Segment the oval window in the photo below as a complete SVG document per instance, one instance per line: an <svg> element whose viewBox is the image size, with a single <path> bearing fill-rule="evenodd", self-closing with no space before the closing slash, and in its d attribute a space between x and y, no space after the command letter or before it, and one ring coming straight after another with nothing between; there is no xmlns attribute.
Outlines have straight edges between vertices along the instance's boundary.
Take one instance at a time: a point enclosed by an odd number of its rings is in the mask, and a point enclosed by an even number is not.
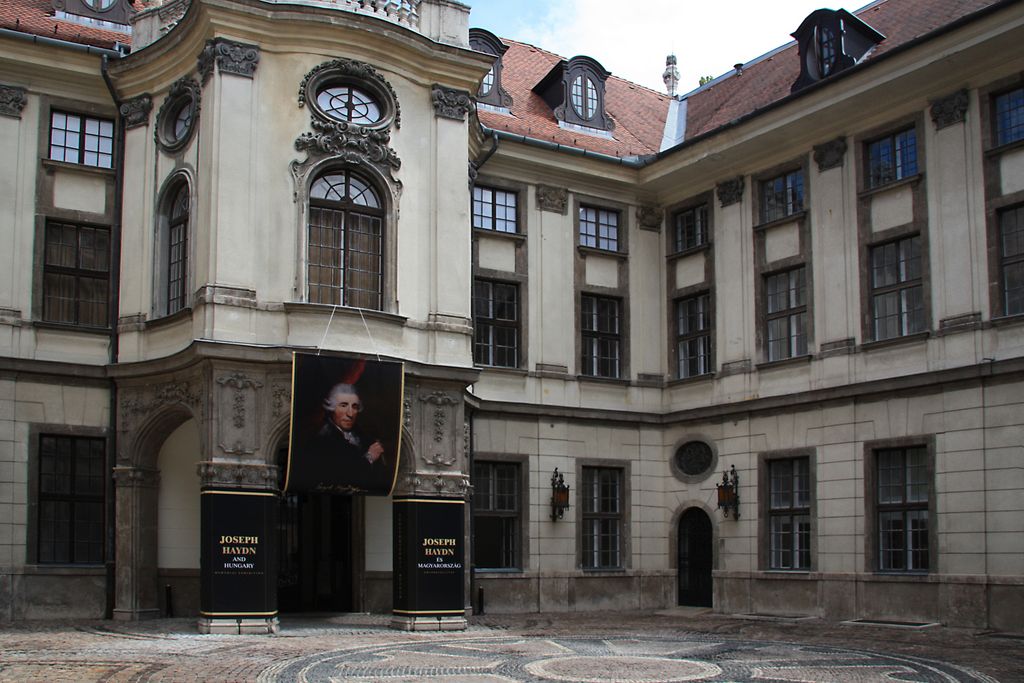
<svg viewBox="0 0 1024 683"><path fill-rule="evenodd" d="M372 125L378 123L382 118L382 109L378 102L372 95L365 91L348 85L334 84L327 84L317 90L316 101L318 106L327 116L336 120L363 125Z"/></svg>
<svg viewBox="0 0 1024 683"><path fill-rule="evenodd" d="M590 78L583 75L578 75L574 80L571 87L571 102L574 110L581 119L588 120L592 118L596 112L597 108L597 89L593 82Z"/></svg>

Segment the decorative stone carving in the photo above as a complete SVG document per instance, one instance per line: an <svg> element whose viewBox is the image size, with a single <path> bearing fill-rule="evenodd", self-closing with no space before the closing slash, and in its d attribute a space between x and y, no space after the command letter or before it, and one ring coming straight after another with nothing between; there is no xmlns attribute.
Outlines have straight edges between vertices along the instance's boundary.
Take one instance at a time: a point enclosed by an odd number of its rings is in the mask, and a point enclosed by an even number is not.
<svg viewBox="0 0 1024 683"><path fill-rule="evenodd" d="M299 180L317 160L327 157L336 157L340 161L354 165L366 164L375 168L391 181L397 192L401 190L401 183L392 174L401 167L401 162L396 153L390 146L390 134L385 130L375 130L344 122L329 122L315 119L311 122L315 132L302 134L295 142L296 151L305 152L309 155L304 162L293 161L291 167L298 188L302 185Z"/></svg>
<svg viewBox="0 0 1024 683"><path fill-rule="evenodd" d="M718 198L720 202L720 207L724 207L741 202L744 188L744 181L742 176L719 183L716 189Z"/></svg>
<svg viewBox="0 0 1024 683"><path fill-rule="evenodd" d="M199 83L194 79L186 76L178 80L172 85L166 98L157 114L154 135L159 146L167 152L172 153L179 151L188 143L194 133L200 110L201 98L201 91ZM171 120L179 113L184 106L189 107L188 126L183 134L178 134L175 129L175 121Z"/></svg>
<svg viewBox="0 0 1024 683"><path fill-rule="evenodd" d="M318 84L334 77L339 77L351 80L360 80L377 89L382 96L389 100L386 105L394 108L394 124L396 128L400 128L400 106L397 95L391 85L378 71L368 64L354 60L344 59L337 59L319 65L307 73L300 84L298 96L298 107L304 107L309 100L315 99L316 95L315 91ZM386 126L389 118L385 116L382 120Z"/></svg>
<svg viewBox="0 0 1024 683"><path fill-rule="evenodd" d="M158 488L160 481L160 470L118 466L113 468L112 475L116 487L131 487Z"/></svg>
<svg viewBox="0 0 1024 683"><path fill-rule="evenodd" d="M411 429L412 423L412 401L411 396L407 393L403 400L403 425L406 430Z"/></svg>
<svg viewBox="0 0 1024 683"><path fill-rule="evenodd" d="M290 386L286 384L273 383L271 390L271 394L272 406L271 413L273 417L281 417L290 406L291 392Z"/></svg>
<svg viewBox="0 0 1024 683"><path fill-rule="evenodd" d="M121 409L122 419L127 422L165 406L178 404L187 406L197 410L201 404L201 393L188 381L176 383L169 383L157 385L149 396L146 392L132 396L126 392L121 392Z"/></svg>
<svg viewBox="0 0 1024 683"><path fill-rule="evenodd" d="M842 166L847 148L846 138L840 137L833 140L814 146L814 159L817 164L819 172Z"/></svg>
<svg viewBox="0 0 1024 683"><path fill-rule="evenodd" d="M423 455L423 461L429 465L436 467L440 467L449 468L457 462L458 458L455 456L446 457L439 453L436 453L431 456Z"/></svg>
<svg viewBox="0 0 1024 683"><path fill-rule="evenodd" d="M236 455L249 455L254 453L256 448L258 421L247 429L249 410L256 411L256 391L264 386L262 382L251 378L241 372L235 371L217 378L216 382L228 395L221 394L218 401L219 413L222 417L216 426L219 446L224 453Z"/></svg>
<svg viewBox="0 0 1024 683"><path fill-rule="evenodd" d="M931 102L930 113L937 130L959 123L964 122L969 103L968 93L966 89L962 89L947 96Z"/></svg>
<svg viewBox="0 0 1024 683"><path fill-rule="evenodd" d="M149 116L153 105L151 96L148 94L144 94L137 97L126 100L120 106L119 111L125 122L125 127L129 129L148 124Z"/></svg>
<svg viewBox="0 0 1024 683"><path fill-rule="evenodd" d="M416 473L408 475L404 480L402 488L404 493L411 494L438 495L451 495L464 498L471 487L468 476L461 474L439 473L432 473L426 477Z"/></svg>
<svg viewBox="0 0 1024 683"><path fill-rule="evenodd" d="M27 103L27 90L23 87L0 84L0 115L21 119L21 113Z"/></svg>
<svg viewBox="0 0 1024 683"><path fill-rule="evenodd" d="M202 84L205 85L213 70L214 63L221 73L229 73L253 79L260 57L260 50L258 46L229 40L224 38L216 38L208 41L197 59L197 67L201 77Z"/></svg>
<svg viewBox="0 0 1024 683"><path fill-rule="evenodd" d="M539 210L567 215L568 203L568 189L544 185L538 185L536 192L536 199Z"/></svg>
<svg viewBox="0 0 1024 683"><path fill-rule="evenodd" d="M446 392L440 391L434 391L429 393L424 394L419 397L420 401L440 406L447 405L458 405L459 402L457 398Z"/></svg>
<svg viewBox="0 0 1024 683"><path fill-rule="evenodd" d="M636 211L637 221L641 229L660 231L663 218L663 211L655 207L649 206L639 206Z"/></svg>
<svg viewBox="0 0 1024 683"><path fill-rule="evenodd" d="M435 116L460 121L464 121L467 113L473 109L473 100L467 91L454 89L434 84L431 93Z"/></svg>
<svg viewBox="0 0 1024 683"><path fill-rule="evenodd" d="M163 5L158 11L158 16L160 20L161 30L162 33L167 33L177 25L184 16L192 0L172 0Z"/></svg>
<svg viewBox="0 0 1024 683"><path fill-rule="evenodd" d="M278 489L278 479L279 471L276 466L264 464L217 462L206 461L198 463L197 472L204 486L218 486L236 488Z"/></svg>

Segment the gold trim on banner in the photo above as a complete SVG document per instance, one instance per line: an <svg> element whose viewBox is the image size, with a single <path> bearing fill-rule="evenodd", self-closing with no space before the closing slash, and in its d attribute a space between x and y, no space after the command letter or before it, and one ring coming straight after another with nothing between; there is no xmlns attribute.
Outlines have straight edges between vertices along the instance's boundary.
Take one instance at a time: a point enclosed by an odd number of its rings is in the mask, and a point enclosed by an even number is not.
<svg viewBox="0 0 1024 683"><path fill-rule="evenodd" d="M392 609L393 614L412 615L440 615L461 616L465 616L465 610L438 610L426 611L404 610Z"/></svg>
<svg viewBox="0 0 1024 683"><path fill-rule="evenodd" d="M465 505L465 500L449 499L407 499L395 498L391 501L395 504L400 503L423 503L446 504L452 504Z"/></svg>
<svg viewBox="0 0 1024 683"><path fill-rule="evenodd" d="M272 492L254 492L242 491L220 490L203 490L200 495L229 495L250 496L277 497L277 494Z"/></svg>

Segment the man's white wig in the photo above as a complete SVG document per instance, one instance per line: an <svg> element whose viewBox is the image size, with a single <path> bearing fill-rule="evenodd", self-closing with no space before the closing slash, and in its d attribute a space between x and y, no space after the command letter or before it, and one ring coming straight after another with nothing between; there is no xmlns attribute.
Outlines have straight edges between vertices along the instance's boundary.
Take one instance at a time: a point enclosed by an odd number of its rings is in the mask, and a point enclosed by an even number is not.
<svg viewBox="0 0 1024 683"><path fill-rule="evenodd" d="M343 395L354 395L361 400L359 392L353 385L345 383L340 383L333 386L325 398L323 404L323 409L329 412L333 412L337 406L338 398Z"/></svg>

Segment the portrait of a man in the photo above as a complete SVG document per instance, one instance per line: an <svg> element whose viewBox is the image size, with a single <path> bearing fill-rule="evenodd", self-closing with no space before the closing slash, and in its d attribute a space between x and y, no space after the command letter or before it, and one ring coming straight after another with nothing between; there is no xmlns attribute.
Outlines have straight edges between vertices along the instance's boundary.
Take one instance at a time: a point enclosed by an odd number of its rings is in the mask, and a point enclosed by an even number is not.
<svg viewBox="0 0 1024 683"><path fill-rule="evenodd" d="M285 487L288 492L355 493L373 495L389 495L394 483L400 447L402 380L402 364L296 353L293 369L292 426Z"/></svg>

